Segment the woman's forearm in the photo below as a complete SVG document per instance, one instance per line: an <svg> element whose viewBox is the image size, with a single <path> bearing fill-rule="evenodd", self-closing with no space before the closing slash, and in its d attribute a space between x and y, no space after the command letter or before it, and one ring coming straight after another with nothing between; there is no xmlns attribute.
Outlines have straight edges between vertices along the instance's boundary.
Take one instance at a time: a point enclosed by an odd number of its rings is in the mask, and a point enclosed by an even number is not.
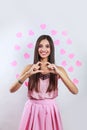
<svg viewBox="0 0 87 130"><path fill-rule="evenodd" d="M71 93L76 94L78 93L78 89L68 76L64 70L59 70L58 73L61 79L65 85L71 92Z"/></svg>
<svg viewBox="0 0 87 130"><path fill-rule="evenodd" d="M15 84L14 82L10 89L10 91L11 93L16 91L21 87L24 82L28 77L27 78L26 72L25 74L19 77L15 82Z"/></svg>

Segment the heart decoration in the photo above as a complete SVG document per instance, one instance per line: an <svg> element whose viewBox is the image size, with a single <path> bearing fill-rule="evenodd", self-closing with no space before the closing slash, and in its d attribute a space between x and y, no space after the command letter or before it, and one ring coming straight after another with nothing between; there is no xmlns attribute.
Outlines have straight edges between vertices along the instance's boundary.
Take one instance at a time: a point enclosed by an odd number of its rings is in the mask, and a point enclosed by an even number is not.
<svg viewBox="0 0 87 130"><path fill-rule="evenodd" d="M15 45L14 49L15 47L15 50L20 50L22 48L18 45Z"/></svg>
<svg viewBox="0 0 87 130"><path fill-rule="evenodd" d="M63 30L65 31L62 31L62 35L65 36L67 36L67 31Z"/></svg>
<svg viewBox="0 0 87 130"><path fill-rule="evenodd" d="M27 45L28 48L33 48L33 43L30 43L28 44Z"/></svg>
<svg viewBox="0 0 87 130"><path fill-rule="evenodd" d="M63 49L61 49L60 52L61 55L63 55L67 52Z"/></svg>
<svg viewBox="0 0 87 130"><path fill-rule="evenodd" d="M34 33L31 29L29 32L30 37L31 36L35 35L34 34Z"/></svg>
<svg viewBox="0 0 87 130"><path fill-rule="evenodd" d="M16 35L17 38L21 38L22 36L22 32L18 32Z"/></svg>
<svg viewBox="0 0 87 130"><path fill-rule="evenodd" d="M56 30L52 30L51 33L51 35L56 35L57 33L57 31Z"/></svg>
<svg viewBox="0 0 87 130"><path fill-rule="evenodd" d="M55 46L56 45L59 45L60 44L60 40L58 40L54 41Z"/></svg>
<svg viewBox="0 0 87 130"><path fill-rule="evenodd" d="M69 72L73 72L74 69L71 65L68 69Z"/></svg>
<svg viewBox="0 0 87 130"><path fill-rule="evenodd" d="M41 24L40 26L43 31L46 27L46 24Z"/></svg>
<svg viewBox="0 0 87 130"><path fill-rule="evenodd" d="M78 84L79 83L78 79L74 78L73 81L74 84Z"/></svg>
<svg viewBox="0 0 87 130"><path fill-rule="evenodd" d="M30 58L30 54L26 53L24 55L25 60L26 59Z"/></svg>
<svg viewBox="0 0 87 130"><path fill-rule="evenodd" d="M78 66L78 67L82 65L81 61L77 60L76 62L76 66Z"/></svg>
<svg viewBox="0 0 87 130"><path fill-rule="evenodd" d="M14 68L17 64L17 61L15 60L11 62L11 64Z"/></svg>
<svg viewBox="0 0 87 130"><path fill-rule="evenodd" d="M70 45L71 43L72 45L72 41L69 37L69 39L67 39L66 43Z"/></svg>

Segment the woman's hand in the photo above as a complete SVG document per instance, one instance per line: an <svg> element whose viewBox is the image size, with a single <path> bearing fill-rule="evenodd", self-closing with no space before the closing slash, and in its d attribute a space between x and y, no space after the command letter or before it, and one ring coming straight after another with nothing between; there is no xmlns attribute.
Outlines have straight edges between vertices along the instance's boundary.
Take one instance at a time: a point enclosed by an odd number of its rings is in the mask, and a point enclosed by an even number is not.
<svg viewBox="0 0 87 130"><path fill-rule="evenodd" d="M41 73L43 73L43 70L40 69L41 65L41 62L37 62L36 64L33 64L29 70L29 71L26 72L26 74L28 77L32 75L40 72Z"/></svg>
<svg viewBox="0 0 87 130"><path fill-rule="evenodd" d="M50 73L59 74L59 71L56 65L54 64L52 64L48 62L46 62L47 67Z"/></svg>
<svg viewBox="0 0 87 130"><path fill-rule="evenodd" d="M77 94L78 93L78 89L75 85L71 80L67 74L64 68L59 66L54 65L56 64L52 64L48 62L46 63L50 73L58 74L61 79L65 85L69 90L70 91L72 92L70 93Z"/></svg>

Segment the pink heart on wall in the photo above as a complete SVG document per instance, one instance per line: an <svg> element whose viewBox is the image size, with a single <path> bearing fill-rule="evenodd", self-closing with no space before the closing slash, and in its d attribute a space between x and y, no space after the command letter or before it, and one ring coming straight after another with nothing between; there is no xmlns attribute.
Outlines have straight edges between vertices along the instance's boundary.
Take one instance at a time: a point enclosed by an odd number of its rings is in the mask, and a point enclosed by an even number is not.
<svg viewBox="0 0 87 130"><path fill-rule="evenodd" d="M65 36L67 36L67 31L63 30L65 31L62 31L62 35Z"/></svg>
<svg viewBox="0 0 87 130"><path fill-rule="evenodd" d="M16 74L16 78L20 77L19 76L19 74Z"/></svg>
<svg viewBox="0 0 87 130"><path fill-rule="evenodd" d="M15 67L17 65L17 61L15 60L11 62L11 65Z"/></svg>
<svg viewBox="0 0 87 130"><path fill-rule="evenodd" d="M72 53L68 55L70 59L74 58L75 54Z"/></svg>
<svg viewBox="0 0 87 130"><path fill-rule="evenodd" d="M30 43L28 44L27 45L28 48L33 48L33 46L34 48L33 43Z"/></svg>
<svg viewBox="0 0 87 130"><path fill-rule="evenodd" d="M61 55L63 55L67 52L63 49L61 49L60 52Z"/></svg>
<svg viewBox="0 0 87 130"><path fill-rule="evenodd" d="M68 44L72 44L72 41L69 37L66 42Z"/></svg>
<svg viewBox="0 0 87 130"><path fill-rule="evenodd" d="M46 24L41 24L40 27L41 29L45 29L46 28Z"/></svg>
<svg viewBox="0 0 87 130"><path fill-rule="evenodd" d="M28 87L28 82L25 81L25 86Z"/></svg>
<svg viewBox="0 0 87 130"><path fill-rule="evenodd" d="M74 69L71 65L68 69L69 72L73 72L74 70Z"/></svg>
<svg viewBox="0 0 87 130"><path fill-rule="evenodd" d="M51 33L51 35L56 35L57 33L57 31L56 30L52 30Z"/></svg>
<svg viewBox="0 0 87 130"><path fill-rule="evenodd" d="M31 29L29 32L30 37L31 36L35 35L34 34L34 33Z"/></svg>
<svg viewBox="0 0 87 130"><path fill-rule="evenodd" d="M24 55L25 60L26 59L30 58L30 54L26 53Z"/></svg>
<svg viewBox="0 0 87 130"><path fill-rule="evenodd" d="M78 79L74 78L73 81L74 84L78 84L79 83Z"/></svg>
<svg viewBox="0 0 87 130"><path fill-rule="evenodd" d="M16 32L16 37L19 38L23 37L22 36L22 32L18 32L17 34Z"/></svg>
<svg viewBox="0 0 87 130"><path fill-rule="evenodd" d="M76 66L78 66L78 67L82 65L81 61L77 60L76 62Z"/></svg>
<svg viewBox="0 0 87 130"><path fill-rule="evenodd" d="M65 60L63 61L62 61L61 65L65 67L67 64Z"/></svg>
<svg viewBox="0 0 87 130"><path fill-rule="evenodd" d="M60 44L60 40L58 40L54 41L55 46L56 45L59 45Z"/></svg>
<svg viewBox="0 0 87 130"><path fill-rule="evenodd" d="M15 45L14 49L15 47L15 50L20 50L22 48L18 45Z"/></svg>

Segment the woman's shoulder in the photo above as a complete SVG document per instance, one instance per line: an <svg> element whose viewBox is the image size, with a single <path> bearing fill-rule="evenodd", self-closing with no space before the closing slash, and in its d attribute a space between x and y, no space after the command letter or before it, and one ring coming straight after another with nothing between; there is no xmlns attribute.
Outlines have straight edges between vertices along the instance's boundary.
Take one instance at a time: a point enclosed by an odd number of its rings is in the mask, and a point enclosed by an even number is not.
<svg viewBox="0 0 87 130"><path fill-rule="evenodd" d="M62 72L63 74L67 75L67 73L64 67L60 66L57 66L58 70Z"/></svg>
<svg viewBox="0 0 87 130"><path fill-rule="evenodd" d="M21 73L22 74L23 74L31 68L32 64L29 64L25 66Z"/></svg>
<svg viewBox="0 0 87 130"><path fill-rule="evenodd" d="M25 66L25 68L29 68L27 69L32 68L30 67L34 64L29 64Z"/></svg>
<svg viewBox="0 0 87 130"><path fill-rule="evenodd" d="M57 66L58 69L64 71L62 70L66 70L61 66Z"/></svg>
<svg viewBox="0 0 87 130"><path fill-rule="evenodd" d="M33 64L29 64L25 66L24 69L26 71L30 69L31 68Z"/></svg>

